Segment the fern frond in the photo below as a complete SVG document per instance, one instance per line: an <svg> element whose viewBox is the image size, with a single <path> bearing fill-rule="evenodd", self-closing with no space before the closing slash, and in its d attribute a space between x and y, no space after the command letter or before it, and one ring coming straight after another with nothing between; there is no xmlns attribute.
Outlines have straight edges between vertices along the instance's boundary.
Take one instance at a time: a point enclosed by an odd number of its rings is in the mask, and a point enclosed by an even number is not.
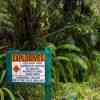
<svg viewBox="0 0 100 100"><path fill-rule="evenodd" d="M64 44L62 45L57 47L57 49L67 49L68 50L80 52L82 50L76 46L72 44Z"/></svg>

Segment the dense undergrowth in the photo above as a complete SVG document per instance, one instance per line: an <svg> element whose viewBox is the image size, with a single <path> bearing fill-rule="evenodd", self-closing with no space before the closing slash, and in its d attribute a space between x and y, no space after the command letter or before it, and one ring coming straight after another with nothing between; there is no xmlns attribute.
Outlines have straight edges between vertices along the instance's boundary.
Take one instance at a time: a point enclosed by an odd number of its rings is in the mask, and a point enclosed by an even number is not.
<svg viewBox="0 0 100 100"><path fill-rule="evenodd" d="M0 0L0 96L1 96L0 100L41 100L44 94L43 90L44 90L43 86L39 85L39 86L35 85L29 86L26 85L20 86L9 85L6 80L6 67L5 63L6 59L6 49L10 48L14 48L22 50L34 50L37 48L43 48L47 47L51 49L52 57L53 55L52 64L52 88L53 92L52 99L57 100L100 100L100 6L99 8L100 0L64 0L71 3L71 6L66 7L67 11L63 9L65 9L63 0L48 1L48 0L13 0L15 1L9 0Z"/></svg>

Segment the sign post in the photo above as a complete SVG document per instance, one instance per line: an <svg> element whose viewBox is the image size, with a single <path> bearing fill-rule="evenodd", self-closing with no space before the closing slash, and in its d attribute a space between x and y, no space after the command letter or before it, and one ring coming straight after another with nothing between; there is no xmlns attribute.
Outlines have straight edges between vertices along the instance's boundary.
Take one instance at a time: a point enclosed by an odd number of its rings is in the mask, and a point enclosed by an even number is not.
<svg viewBox="0 0 100 100"><path fill-rule="evenodd" d="M51 54L50 49L46 48L44 50L38 51L40 50L34 51L24 51L16 50L12 49L8 50L7 57L7 78L8 82L15 84L19 84L23 83L27 84L31 83L32 84L44 84L45 88L45 96L43 100L51 100Z"/></svg>

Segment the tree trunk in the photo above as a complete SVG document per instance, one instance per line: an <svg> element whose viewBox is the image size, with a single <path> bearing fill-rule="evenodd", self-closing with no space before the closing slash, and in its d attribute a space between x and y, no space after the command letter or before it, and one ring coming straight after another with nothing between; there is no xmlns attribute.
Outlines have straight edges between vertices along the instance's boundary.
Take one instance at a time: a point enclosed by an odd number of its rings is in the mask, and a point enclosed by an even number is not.
<svg viewBox="0 0 100 100"><path fill-rule="evenodd" d="M29 0L23 0L22 4L21 5L19 10L19 6L16 10L16 18L17 16L16 25L16 31L18 34L18 40L19 44L23 45L25 42L25 41L29 41L28 42L27 46L29 43L30 47L30 49L33 45L34 44L35 46L33 37L34 33L37 33L37 31L39 24L38 26L39 20L38 22L39 18L34 16L33 17L32 10L31 1ZM19 0L18 2L20 2Z"/></svg>

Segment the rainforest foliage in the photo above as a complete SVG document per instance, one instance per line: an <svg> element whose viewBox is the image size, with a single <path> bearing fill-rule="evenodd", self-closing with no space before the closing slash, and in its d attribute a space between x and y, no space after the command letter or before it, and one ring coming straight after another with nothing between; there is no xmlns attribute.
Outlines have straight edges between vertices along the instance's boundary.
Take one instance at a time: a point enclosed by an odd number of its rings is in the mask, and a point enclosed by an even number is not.
<svg viewBox="0 0 100 100"><path fill-rule="evenodd" d="M43 48L47 47L51 49L53 58L52 61L53 64L52 69L52 89L53 93L52 100L100 100L100 5L100 0L0 0L0 96L1 96L0 100L14 100L41 100L43 94L44 96L43 86L39 85L35 85L29 86L25 85L21 86L12 86L7 83L5 79L6 75L5 65L6 51L7 48L14 48L22 50L34 50L37 48Z"/></svg>

